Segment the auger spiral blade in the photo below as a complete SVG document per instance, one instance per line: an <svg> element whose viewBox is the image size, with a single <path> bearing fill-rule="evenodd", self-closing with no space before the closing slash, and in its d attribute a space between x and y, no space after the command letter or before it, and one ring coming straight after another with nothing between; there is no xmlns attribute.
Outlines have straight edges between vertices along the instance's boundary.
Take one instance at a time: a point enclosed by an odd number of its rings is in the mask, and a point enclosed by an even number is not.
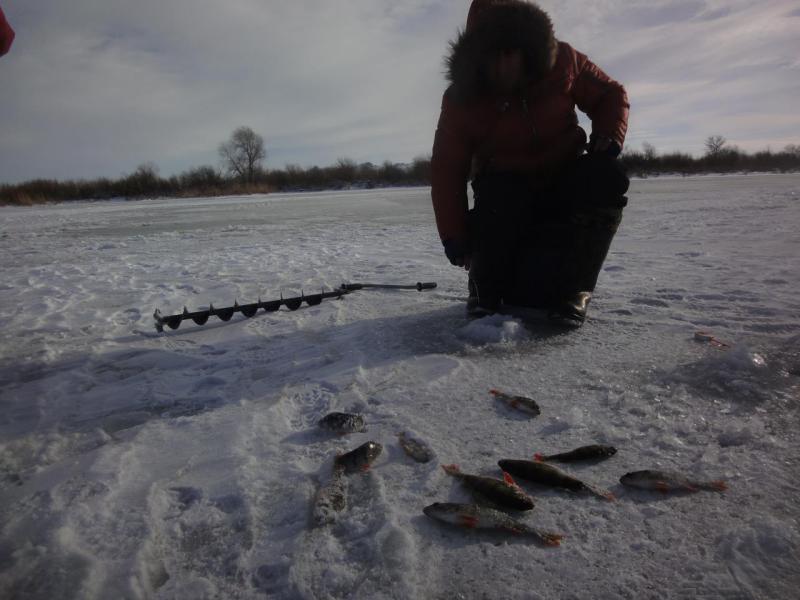
<svg viewBox="0 0 800 600"><path fill-rule="evenodd" d="M303 301L303 297L294 297L292 298L284 299L283 303L290 311L294 311L299 310L301 306Z"/></svg>
<svg viewBox="0 0 800 600"><path fill-rule="evenodd" d="M262 308L267 312L277 312L280 308L282 301L280 300L276 300L274 301L269 301L262 303Z"/></svg>
<svg viewBox="0 0 800 600"><path fill-rule="evenodd" d="M323 292L307 296L303 292L300 297L285 298L281 295L280 300L263 301L259 298L258 302L240 306L236 300L233 306L222 308L215 308L212 303L207 310L190 312L185 306L180 314L164 316L157 308L153 314L156 330L160 333L164 333L164 325L172 330L178 329L183 321L190 320L201 326L206 324L211 316L215 316L224 322L230 321L237 312L248 318L255 317L260 309L271 314L279 311L281 306L285 306L289 311L298 311L304 303L308 306L318 306L326 299L341 298L357 290L369 288L400 289L414 289L421 291L436 288L436 283L420 283L410 286L387 285L373 284L343 284L340 288L330 292Z"/></svg>
<svg viewBox="0 0 800 600"><path fill-rule="evenodd" d="M244 305L239 307L239 310L245 317L250 318L254 317L257 313L261 302L259 299L259 302L254 304Z"/></svg>
<svg viewBox="0 0 800 600"><path fill-rule="evenodd" d="M317 306L321 304L323 300L323 296L322 291L320 294L316 294L309 296L305 296L304 299L308 306Z"/></svg>
<svg viewBox="0 0 800 600"><path fill-rule="evenodd" d="M210 315L217 316L221 320L225 322L230 321L234 314L237 309L238 311L238 306L230 307L229 308L215 309L212 304L209 309Z"/></svg>
<svg viewBox="0 0 800 600"><path fill-rule="evenodd" d="M183 320L191 320L198 325L202 325L206 324L209 318L209 314L207 312L197 313L190 313L185 306L183 312L181 316Z"/></svg>

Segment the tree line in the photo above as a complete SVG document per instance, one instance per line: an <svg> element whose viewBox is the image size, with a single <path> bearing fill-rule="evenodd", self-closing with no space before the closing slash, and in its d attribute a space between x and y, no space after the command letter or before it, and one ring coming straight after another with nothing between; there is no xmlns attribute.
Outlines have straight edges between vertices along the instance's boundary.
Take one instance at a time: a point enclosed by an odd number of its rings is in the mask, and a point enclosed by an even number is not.
<svg viewBox="0 0 800 600"><path fill-rule="evenodd" d="M91 180L61 181L41 179L14 185L0 185L0 204L24 205L75 200L128 199L160 197L191 197L241 195L260 193L423 185L431 185L431 159L427 156L415 158L411 163L398 164L386 161L378 165L369 162L359 163L344 157L331 166L305 168L298 165L288 165L281 169L267 169L263 166L267 156L263 138L248 127L239 127L218 149L220 166L200 166L169 177L161 177L157 166L152 163L142 164L132 173L115 180L104 178ZM652 144L645 143L641 150L625 150L620 159L631 175L642 177L667 173L685 175L710 172L769 171L800 171L800 145L790 145L780 152L765 151L749 154L729 144L723 136L715 135L705 139L705 155L698 157L679 152L659 154Z"/></svg>
<svg viewBox="0 0 800 600"><path fill-rule="evenodd" d="M689 175L703 173L766 172L791 172L800 171L800 145L787 145L782 151L774 152L769 149L753 153L744 152L734 145L730 145L724 136L714 134L705 140L705 154L699 158L683 152L672 152L660 154L653 145L645 142L640 151L626 149L620 158L630 176L643 177L662 174L672 174Z"/></svg>
<svg viewBox="0 0 800 600"><path fill-rule="evenodd" d="M329 167L304 167L290 164L281 169L267 169L263 166L267 156L263 138L248 127L240 127L234 131L230 138L218 147L220 166L203 165L169 177L161 177L157 165L145 162L133 172L115 180L104 178L89 180L61 181L46 179L37 179L14 185L0 185L0 204L22 205L79 200L124 199L136 199L158 197L199 197L254 194L261 193L422 185L428 185L430 181L430 157L417 157L409 164L399 164L386 161L378 165L369 162L359 163L344 157Z"/></svg>
<svg viewBox="0 0 800 600"><path fill-rule="evenodd" d="M0 205L32 205L42 203L81 200L134 199L165 197L181 198L242 195L278 192L310 191L401 186L419 186L430 185L430 158L419 158L408 164L398 164L387 161L377 166L369 162L359 164L347 159L340 159L335 165L321 168L290 165L278 170L258 170L247 179L233 177L213 166L201 166L170 177L161 177L158 168L152 163L142 164L132 173L116 180L105 178L89 180L63 181L40 179L13 185L0 185Z"/></svg>

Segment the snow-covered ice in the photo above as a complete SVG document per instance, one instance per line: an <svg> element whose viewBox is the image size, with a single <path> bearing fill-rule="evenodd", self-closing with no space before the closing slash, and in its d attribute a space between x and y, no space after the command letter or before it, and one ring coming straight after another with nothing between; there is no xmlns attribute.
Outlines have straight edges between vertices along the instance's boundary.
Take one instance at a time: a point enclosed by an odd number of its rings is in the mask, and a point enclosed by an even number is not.
<svg viewBox="0 0 800 600"><path fill-rule="evenodd" d="M367 191L190 200L84 203L0 210L0 323L0 597L12 598L789 598L800 584L799 415L800 387L800 175L635 180L621 229L602 274L589 321L581 330L567 334L525 314L465 319L465 274L447 264L437 241L427 189ZM422 507L437 501L468 501L469 495L438 464L458 463L465 472L498 475L497 460L566 450L590 443L614 444L620 452L608 461L567 470L619 496L614 504L523 485L538 501L526 522L566 535L561 548L543 548L521 538L449 528L423 517ZM156 306L164 313L337 287L341 282L440 283L435 292L364 291L295 312L285 311L155 333L151 315ZM319 487L329 482L334 455L371 439L385 446L372 471L347 477L348 508L330 525L313 527L310 506ZM625 490L617 481L626 472L648 468L676 470L697 479L725 479L729 492L668 496ZM331 410L365 413L369 431L342 437L319 431L315 422ZM487 393L493 388L530 396L543 408L536 420L514 412ZM399 447L395 435L403 429L428 442L437 458L426 465L413 462ZM708 331L730 349L695 340L696 331Z"/></svg>

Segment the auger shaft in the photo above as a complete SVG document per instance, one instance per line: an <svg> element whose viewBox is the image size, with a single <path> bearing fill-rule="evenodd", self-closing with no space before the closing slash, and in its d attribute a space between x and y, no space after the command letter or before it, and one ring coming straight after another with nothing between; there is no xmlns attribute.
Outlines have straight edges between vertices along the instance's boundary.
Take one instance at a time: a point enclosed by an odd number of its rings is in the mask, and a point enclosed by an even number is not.
<svg viewBox="0 0 800 600"><path fill-rule="evenodd" d="M438 286L435 282L423 283L419 282L413 285L378 284L362 283L342 284L341 288L350 291L355 291L363 289L386 289L409 290L425 291L426 290L434 289Z"/></svg>
<svg viewBox="0 0 800 600"><path fill-rule="evenodd" d="M264 301L260 299L255 303L240 305L236 301L232 307L217 308L210 304L209 309L190 312L185 306L182 313L167 316L163 316L157 308L154 313L155 327L159 333L163 333L165 325L173 330L178 329L183 321L191 320L198 325L205 325L211 316L215 316L226 323L238 312L248 318L252 318L261 310L268 312L277 312L282 305L292 311L299 310L304 302L309 306L318 306L324 299L339 298L358 290L371 288L382 289L405 289L422 291L436 288L437 283L419 283L411 286L355 283L357 284L344 284L337 290L312 295L287 298L282 297L278 300Z"/></svg>

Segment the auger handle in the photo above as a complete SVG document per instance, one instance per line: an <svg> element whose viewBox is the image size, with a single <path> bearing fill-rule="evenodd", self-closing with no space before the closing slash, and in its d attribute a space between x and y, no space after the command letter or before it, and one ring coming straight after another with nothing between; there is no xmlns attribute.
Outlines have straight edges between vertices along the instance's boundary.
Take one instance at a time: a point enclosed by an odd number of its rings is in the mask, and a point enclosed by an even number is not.
<svg viewBox="0 0 800 600"><path fill-rule="evenodd" d="M424 283L418 282L413 285L376 284L364 283L346 283L342 284L341 289L347 291L356 291L364 289L387 289L410 290L414 290L421 291L433 289L437 288L437 283L433 282Z"/></svg>

